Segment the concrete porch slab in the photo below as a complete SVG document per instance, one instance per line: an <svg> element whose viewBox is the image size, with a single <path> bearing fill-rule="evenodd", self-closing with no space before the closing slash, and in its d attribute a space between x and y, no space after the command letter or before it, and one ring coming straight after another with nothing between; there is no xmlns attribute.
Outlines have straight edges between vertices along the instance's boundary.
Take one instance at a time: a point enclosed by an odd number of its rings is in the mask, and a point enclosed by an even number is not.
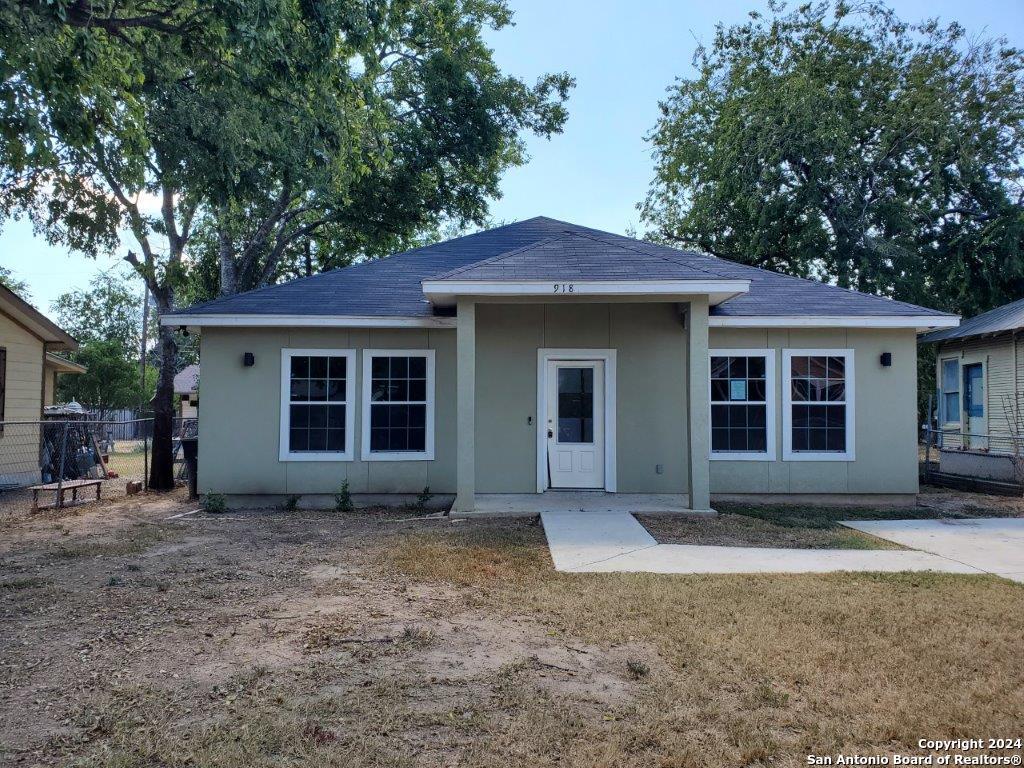
<svg viewBox="0 0 1024 768"><path fill-rule="evenodd" d="M685 494L652 494L610 493L598 491L548 491L543 493L527 494L476 494L474 510L464 515L527 516L539 515L545 512L628 513L656 514L661 513L700 515L715 515L713 510L689 510L689 497Z"/></svg>

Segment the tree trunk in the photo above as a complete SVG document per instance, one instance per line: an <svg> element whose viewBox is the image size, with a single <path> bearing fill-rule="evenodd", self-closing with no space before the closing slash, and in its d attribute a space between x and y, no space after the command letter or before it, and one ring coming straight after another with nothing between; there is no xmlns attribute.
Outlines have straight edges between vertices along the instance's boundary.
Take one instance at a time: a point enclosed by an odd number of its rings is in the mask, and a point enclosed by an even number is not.
<svg viewBox="0 0 1024 768"><path fill-rule="evenodd" d="M149 486L150 490L173 490L174 484L172 441L173 435L174 395L173 383L177 354L177 346L172 328L162 325L159 328L158 344L160 357L160 364L155 397L153 401L154 412L153 435ZM165 310L161 307L161 316Z"/></svg>
<svg viewBox="0 0 1024 768"><path fill-rule="evenodd" d="M231 240L224 229L222 224L218 222L218 244L220 268L220 296L226 296L233 295L238 292L238 272L237 265L234 259Z"/></svg>

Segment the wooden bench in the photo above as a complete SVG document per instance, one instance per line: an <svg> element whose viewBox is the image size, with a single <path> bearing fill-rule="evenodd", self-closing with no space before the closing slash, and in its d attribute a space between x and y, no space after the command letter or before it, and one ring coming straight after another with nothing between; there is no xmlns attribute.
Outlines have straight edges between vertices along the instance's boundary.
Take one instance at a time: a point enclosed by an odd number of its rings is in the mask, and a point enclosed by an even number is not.
<svg viewBox="0 0 1024 768"><path fill-rule="evenodd" d="M100 500L102 479L81 479L77 480L70 480L63 483L51 483L33 486L29 489L32 491L32 511L52 507L63 507L66 502L66 492L70 489L72 493L71 503L77 502L79 489L90 487L95 487L95 500ZM49 492L59 495L55 504L39 505L39 496L40 492Z"/></svg>

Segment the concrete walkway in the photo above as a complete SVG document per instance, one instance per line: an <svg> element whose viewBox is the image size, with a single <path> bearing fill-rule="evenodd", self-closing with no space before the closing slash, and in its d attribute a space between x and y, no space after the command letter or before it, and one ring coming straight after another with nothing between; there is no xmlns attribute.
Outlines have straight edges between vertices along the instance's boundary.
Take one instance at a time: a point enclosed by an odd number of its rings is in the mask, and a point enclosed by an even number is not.
<svg viewBox="0 0 1024 768"><path fill-rule="evenodd" d="M971 566L979 570L1024 583L1024 518L981 518L968 519L865 521L843 522L845 526L919 550Z"/></svg>
<svg viewBox="0 0 1024 768"><path fill-rule="evenodd" d="M556 570L571 572L646 572L668 574L809 573L844 571L932 571L952 573L984 573L982 569L966 563L928 552L889 550L855 550L793 549L659 544L631 514L624 512L579 512L545 511L541 515Z"/></svg>

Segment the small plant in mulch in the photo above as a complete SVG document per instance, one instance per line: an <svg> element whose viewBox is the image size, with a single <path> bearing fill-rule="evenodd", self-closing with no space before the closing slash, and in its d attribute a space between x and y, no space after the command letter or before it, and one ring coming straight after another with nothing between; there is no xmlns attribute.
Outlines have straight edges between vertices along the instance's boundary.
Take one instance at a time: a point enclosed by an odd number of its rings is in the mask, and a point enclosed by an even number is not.
<svg viewBox="0 0 1024 768"><path fill-rule="evenodd" d="M283 510L287 512L293 512L297 511L301 496L297 495L290 495L283 504Z"/></svg>
<svg viewBox="0 0 1024 768"><path fill-rule="evenodd" d="M429 486L425 486L424 488L417 497L416 508L420 510L425 510L429 504L433 497L433 495L430 490Z"/></svg>
<svg viewBox="0 0 1024 768"><path fill-rule="evenodd" d="M639 680L648 676L650 672L650 669L648 665L639 659L632 658L627 660L626 665L627 671L630 677L634 680Z"/></svg>
<svg viewBox="0 0 1024 768"><path fill-rule="evenodd" d="M342 482L338 492L335 496L335 511L340 512L349 512L353 511L354 507L349 487L349 483L347 480Z"/></svg>
<svg viewBox="0 0 1024 768"><path fill-rule="evenodd" d="M203 496L202 507L207 514L219 514L224 513L227 509L227 504L226 499L222 494L214 493L210 493Z"/></svg>

